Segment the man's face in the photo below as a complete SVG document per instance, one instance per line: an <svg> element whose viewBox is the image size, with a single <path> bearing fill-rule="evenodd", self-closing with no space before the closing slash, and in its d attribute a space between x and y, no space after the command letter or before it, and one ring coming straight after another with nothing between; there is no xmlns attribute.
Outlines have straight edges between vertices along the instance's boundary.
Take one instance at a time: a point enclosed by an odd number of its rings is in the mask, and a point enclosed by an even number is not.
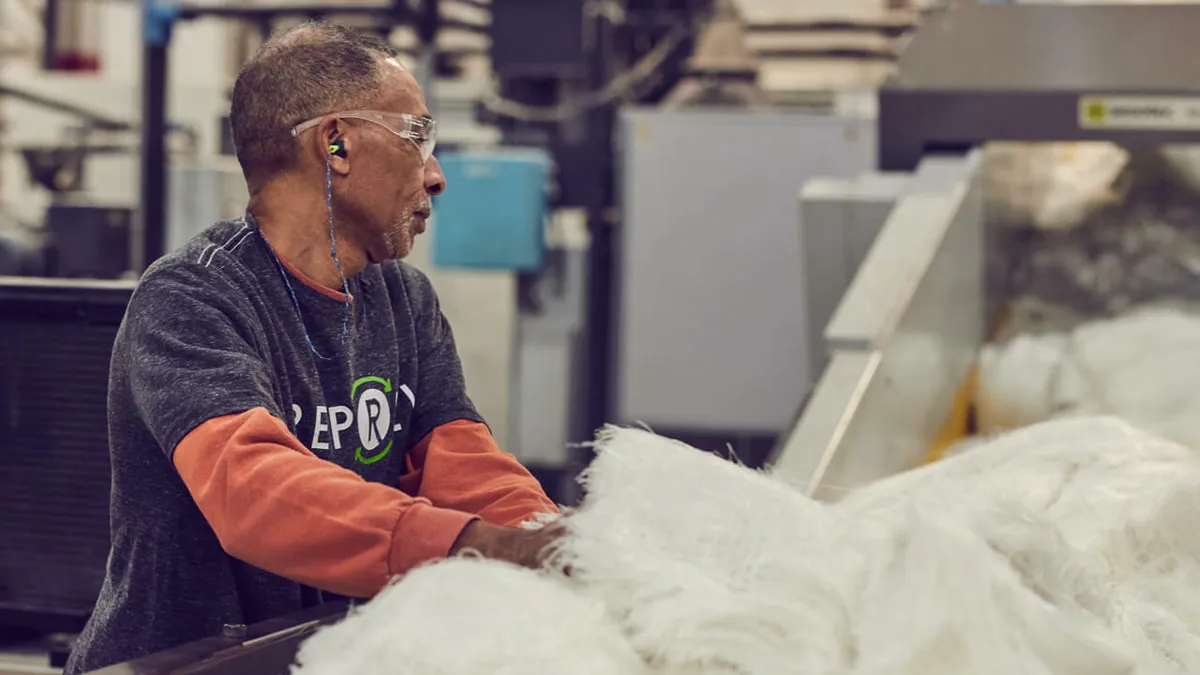
<svg viewBox="0 0 1200 675"><path fill-rule="evenodd" d="M424 232L431 212L431 197L444 189L445 183L436 157L424 162L417 144L371 122L349 119L347 128L348 156L352 169L347 177L346 190L340 192L338 202L348 210L356 230L348 234L363 248L368 262L376 263L405 257L411 251L415 236ZM381 97L373 107L378 112L403 114L424 117L430 114L419 86L411 74L392 59L381 60Z"/></svg>

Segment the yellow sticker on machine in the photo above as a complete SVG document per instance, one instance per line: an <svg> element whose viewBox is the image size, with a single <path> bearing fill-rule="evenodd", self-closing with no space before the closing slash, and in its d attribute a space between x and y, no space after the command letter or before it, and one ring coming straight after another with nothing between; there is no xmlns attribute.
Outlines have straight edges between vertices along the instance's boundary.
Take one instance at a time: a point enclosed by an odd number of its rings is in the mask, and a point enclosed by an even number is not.
<svg viewBox="0 0 1200 675"><path fill-rule="evenodd" d="M1118 97L1098 96L1084 96L1079 99L1079 120L1081 128L1088 129L1167 130L1200 130L1200 97L1153 97L1131 96Z"/></svg>

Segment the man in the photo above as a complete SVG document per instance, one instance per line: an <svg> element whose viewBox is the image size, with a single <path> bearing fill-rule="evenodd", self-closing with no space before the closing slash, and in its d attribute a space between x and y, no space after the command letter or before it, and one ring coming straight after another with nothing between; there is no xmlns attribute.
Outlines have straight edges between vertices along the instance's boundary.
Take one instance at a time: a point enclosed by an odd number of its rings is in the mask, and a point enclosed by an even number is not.
<svg viewBox="0 0 1200 675"><path fill-rule="evenodd" d="M426 276L401 262L430 215L430 198L446 186L433 150L435 128L417 84L385 44L343 28L319 23L302 26L268 41L239 75L233 92L231 118L237 152L251 194L248 214L240 221L220 224L148 268L133 296L114 347L109 397L112 468L112 550L100 599L65 671L85 672L220 633L223 624L251 624L338 597L370 598L397 574L464 549L533 567L555 532L519 529L519 523L555 508L529 473L499 450L467 396L450 328Z"/></svg>

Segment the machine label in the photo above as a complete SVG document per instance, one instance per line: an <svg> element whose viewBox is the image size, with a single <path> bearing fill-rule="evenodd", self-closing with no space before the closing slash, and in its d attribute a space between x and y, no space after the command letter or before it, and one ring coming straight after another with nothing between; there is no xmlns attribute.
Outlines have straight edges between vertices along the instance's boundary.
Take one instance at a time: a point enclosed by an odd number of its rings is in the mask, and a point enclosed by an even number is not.
<svg viewBox="0 0 1200 675"><path fill-rule="evenodd" d="M1200 130L1200 98L1192 97L1085 97L1079 99L1080 128L1091 129L1183 130Z"/></svg>

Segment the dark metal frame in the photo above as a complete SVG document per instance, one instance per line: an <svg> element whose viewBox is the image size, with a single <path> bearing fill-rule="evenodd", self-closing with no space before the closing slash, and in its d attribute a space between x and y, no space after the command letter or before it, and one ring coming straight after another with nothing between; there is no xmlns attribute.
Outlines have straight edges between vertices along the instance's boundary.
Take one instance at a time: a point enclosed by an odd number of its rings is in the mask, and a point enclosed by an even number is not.
<svg viewBox="0 0 1200 675"><path fill-rule="evenodd" d="M6 84L0 82L0 97L11 97L39 107L79 118L96 130L101 131L116 131L120 132L134 130L137 126L129 121L91 110L86 107L60 100Z"/></svg>
<svg viewBox="0 0 1200 675"><path fill-rule="evenodd" d="M924 155L935 153L961 154L990 141L1107 141L1129 146L1200 142L1200 129L1094 129L1080 126L1080 99L1087 96L1184 97L1200 99L1200 63L1190 55L1190 27L1200 24L1200 4L1110 5L969 4L932 13L917 31L899 58L896 72L879 91L879 169L883 171L913 171Z"/></svg>
<svg viewBox="0 0 1200 675"><path fill-rule="evenodd" d="M93 671L94 675L286 675L302 642L320 628L337 622L346 616L348 605L342 601L318 606L290 615L248 626L226 626L220 635L204 639L128 662Z"/></svg>

